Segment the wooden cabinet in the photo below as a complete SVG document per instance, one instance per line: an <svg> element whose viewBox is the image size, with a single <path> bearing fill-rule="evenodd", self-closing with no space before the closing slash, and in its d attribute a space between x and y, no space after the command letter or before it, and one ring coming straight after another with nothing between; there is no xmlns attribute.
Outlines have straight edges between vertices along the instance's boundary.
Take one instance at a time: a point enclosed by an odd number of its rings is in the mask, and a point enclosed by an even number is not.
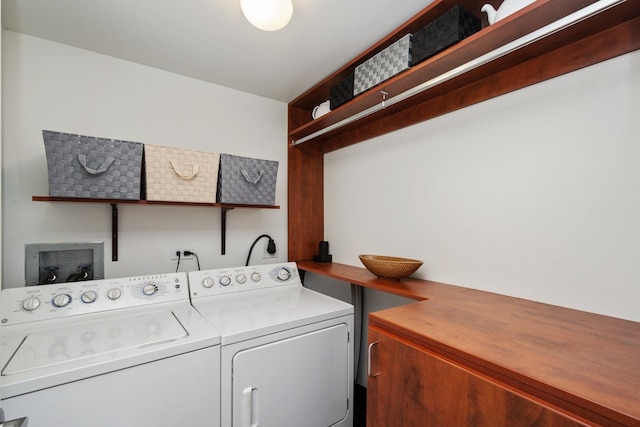
<svg viewBox="0 0 640 427"><path fill-rule="evenodd" d="M439 79L451 71L519 39L585 7L592 7L603 3L592 0L539 0L489 27L485 21L482 30L436 55L374 87L316 120L311 117L313 107L328 99L332 87L354 71L355 67L406 34L415 31L435 19L457 3L480 16L481 5L488 2L498 7L501 0L435 0L405 23L384 37L322 81L288 104L288 204L289 261L310 260L324 234L323 207L323 157L326 153L430 119L449 112L591 65L640 48L640 8L635 0L617 3L611 7L517 48L452 78L442 81L411 97L344 126L332 127L350 117L382 103L381 90L390 99L415 87ZM327 133L300 144L293 143L328 128Z"/></svg>
<svg viewBox="0 0 640 427"><path fill-rule="evenodd" d="M458 426L491 427L533 426L544 427L571 427L589 425L576 417L553 408L549 405L501 384L493 379L451 362L430 351L419 347L374 327L369 327L370 355L370 375L368 379L367 408L367 427L401 426L406 427L429 427Z"/></svg>
<svg viewBox="0 0 640 427"><path fill-rule="evenodd" d="M367 396L367 427L401 426L406 427L446 426L503 427L521 426L556 427L571 427L588 425L577 418L560 412L541 402L507 387L494 380L452 363L433 353L373 328L369 328L369 339L373 346L371 350L371 375L368 379Z"/></svg>
<svg viewBox="0 0 640 427"><path fill-rule="evenodd" d="M473 289L413 278L394 281L379 279L363 268L334 263L319 263L304 261L297 264L302 270L365 287L414 299L413 303L369 313L368 341L374 344L363 358L371 372L368 382L367 422L370 427L418 426L422 427L477 426L505 427L536 426L573 426L640 427L640 407L638 399L640 388L640 323Z"/></svg>

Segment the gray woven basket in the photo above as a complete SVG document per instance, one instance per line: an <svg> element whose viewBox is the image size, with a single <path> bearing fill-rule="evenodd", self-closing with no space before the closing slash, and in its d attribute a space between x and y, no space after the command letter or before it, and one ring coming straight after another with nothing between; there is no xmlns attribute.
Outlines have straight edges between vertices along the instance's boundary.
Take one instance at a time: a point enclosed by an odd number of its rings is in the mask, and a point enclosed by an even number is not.
<svg viewBox="0 0 640 427"><path fill-rule="evenodd" d="M278 161L251 158L225 154L221 154L218 182L217 201L221 203L226 203L256 205L275 205L275 190L277 177Z"/></svg>
<svg viewBox="0 0 640 427"><path fill-rule="evenodd" d="M49 180L49 196L57 197L140 200L141 192L141 181L143 150L143 144L139 143L43 130L43 136L47 161Z"/></svg>

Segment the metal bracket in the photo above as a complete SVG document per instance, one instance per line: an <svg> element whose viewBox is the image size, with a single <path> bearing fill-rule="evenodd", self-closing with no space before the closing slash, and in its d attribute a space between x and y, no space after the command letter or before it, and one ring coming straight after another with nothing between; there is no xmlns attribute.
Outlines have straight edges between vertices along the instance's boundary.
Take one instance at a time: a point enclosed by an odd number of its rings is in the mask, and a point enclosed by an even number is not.
<svg viewBox="0 0 640 427"><path fill-rule="evenodd" d="M112 261L118 261L118 209L117 204L111 204L112 210Z"/></svg>
<svg viewBox="0 0 640 427"><path fill-rule="evenodd" d="M225 255L226 251L226 227L227 211L235 209L231 207L222 207L221 210L221 255Z"/></svg>
<svg viewBox="0 0 640 427"><path fill-rule="evenodd" d="M384 91L380 91L380 92L382 95L382 100L381 105L383 109L386 108L386 101L388 93L389 92Z"/></svg>

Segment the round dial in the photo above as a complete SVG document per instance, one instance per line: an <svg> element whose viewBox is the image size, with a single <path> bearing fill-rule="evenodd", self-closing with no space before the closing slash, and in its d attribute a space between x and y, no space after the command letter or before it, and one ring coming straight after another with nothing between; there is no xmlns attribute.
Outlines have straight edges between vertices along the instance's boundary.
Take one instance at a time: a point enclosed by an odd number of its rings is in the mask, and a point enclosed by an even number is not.
<svg viewBox="0 0 640 427"><path fill-rule="evenodd" d="M211 277L207 277L202 280L202 285L206 288L210 288L214 285L214 281Z"/></svg>
<svg viewBox="0 0 640 427"><path fill-rule="evenodd" d="M259 272L254 272L251 274L251 278L253 282L259 282L261 280L261 276Z"/></svg>
<svg viewBox="0 0 640 427"><path fill-rule="evenodd" d="M244 284L245 283L247 279L246 275L241 273L236 276L236 279L237 283L242 284Z"/></svg>
<svg viewBox="0 0 640 427"><path fill-rule="evenodd" d="M23 309L30 312L36 310L40 305L40 301L36 296L32 296L22 301L21 306Z"/></svg>
<svg viewBox="0 0 640 427"><path fill-rule="evenodd" d="M281 268L278 272L277 274L277 278L282 281L284 281L288 280L291 276L291 274L289 270L285 268Z"/></svg>
<svg viewBox="0 0 640 427"><path fill-rule="evenodd" d="M151 283L147 283L143 288L143 294L147 296L151 296L157 293L158 292L158 288L156 284Z"/></svg>
<svg viewBox="0 0 640 427"><path fill-rule="evenodd" d="M223 286L227 286L231 284L231 280L230 276L226 275L224 276L223 276L219 279L219 283Z"/></svg>
<svg viewBox="0 0 640 427"><path fill-rule="evenodd" d="M55 307L61 308L66 306L70 304L72 300L71 296L67 294L58 294L53 298L52 303Z"/></svg>
<svg viewBox="0 0 640 427"><path fill-rule="evenodd" d="M85 291L81 296L81 300L83 303L87 303L87 304L95 302L97 298L97 293L94 291Z"/></svg>
<svg viewBox="0 0 640 427"><path fill-rule="evenodd" d="M110 300L116 300L120 298L122 293L120 289L118 288L112 288L108 290L107 295Z"/></svg>

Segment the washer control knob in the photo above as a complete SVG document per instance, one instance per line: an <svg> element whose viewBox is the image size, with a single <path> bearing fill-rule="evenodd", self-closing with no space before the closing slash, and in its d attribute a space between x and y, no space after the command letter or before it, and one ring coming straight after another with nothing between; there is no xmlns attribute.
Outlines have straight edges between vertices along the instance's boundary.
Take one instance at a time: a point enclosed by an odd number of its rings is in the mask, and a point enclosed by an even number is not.
<svg viewBox="0 0 640 427"><path fill-rule="evenodd" d="M282 268L278 271L277 276L277 278L282 281L285 281L291 278L291 273L288 269L284 268Z"/></svg>
<svg viewBox="0 0 640 427"><path fill-rule="evenodd" d="M149 296L155 295L158 291L158 289L157 285L152 283L148 283L143 287L143 291L142 289L144 295Z"/></svg>
<svg viewBox="0 0 640 427"><path fill-rule="evenodd" d="M52 303L55 307L60 308L64 307L70 304L72 300L71 296L67 294L58 294L53 298Z"/></svg>
<svg viewBox="0 0 640 427"><path fill-rule="evenodd" d="M122 294L121 290L118 288L112 288L108 290L107 295L110 300L116 300L120 298Z"/></svg>
<svg viewBox="0 0 640 427"><path fill-rule="evenodd" d="M214 285L214 281L211 277L207 277L202 280L202 286L206 288L210 288Z"/></svg>
<svg viewBox="0 0 640 427"><path fill-rule="evenodd" d="M81 296L81 301L84 303L89 304L95 302L97 298L97 293L94 291L85 291Z"/></svg>
<svg viewBox="0 0 640 427"><path fill-rule="evenodd" d="M261 279L261 274L258 272L254 272L251 274L251 278L253 282L259 282Z"/></svg>
<svg viewBox="0 0 640 427"><path fill-rule="evenodd" d="M227 286L231 284L231 277L227 275L220 277L219 283L223 286Z"/></svg>
<svg viewBox="0 0 640 427"><path fill-rule="evenodd" d="M245 274L241 273L236 276L236 279L237 283L242 284L243 284L246 282L247 278Z"/></svg>
<svg viewBox="0 0 640 427"><path fill-rule="evenodd" d="M22 309L23 309L29 312L36 310L40 305L40 301L37 296L32 296L22 301L21 305Z"/></svg>

